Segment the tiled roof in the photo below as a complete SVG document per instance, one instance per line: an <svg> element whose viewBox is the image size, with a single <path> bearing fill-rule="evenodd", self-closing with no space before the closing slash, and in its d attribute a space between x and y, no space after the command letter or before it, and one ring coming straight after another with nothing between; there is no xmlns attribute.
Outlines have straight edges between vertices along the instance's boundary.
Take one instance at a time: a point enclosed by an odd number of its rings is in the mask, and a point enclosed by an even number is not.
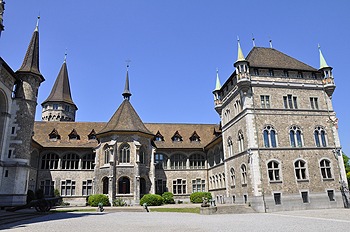
<svg viewBox="0 0 350 232"><path fill-rule="evenodd" d="M109 132L140 132L148 134L152 134L145 126L128 99L124 99L124 100L117 110L103 129L97 132L97 135Z"/></svg>
<svg viewBox="0 0 350 232"><path fill-rule="evenodd" d="M39 122L35 122L33 140L44 147L53 148L63 147L72 148L95 148L98 144L96 140L89 140L88 137L92 130L99 131L107 125L103 122L47 122L41 121ZM202 149L217 137L213 135L214 129L219 131L219 125L215 124L188 124L166 123L145 123L144 125L148 132L149 133L156 134L158 130L164 138L164 141L154 141L154 142L158 148L183 149L193 148ZM173 142L171 138L177 130L184 140L180 142ZM60 139L56 140L50 140L49 135L54 129L60 134ZM80 140L69 140L69 134L73 131L73 128L80 137ZM200 135L200 142L190 141L190 138L193 134L195 130L199 137Z"/></svg>
<svg viewBox="0 0 350 232"><path fill-rule="evenodd" d="M60 71L57 77L53 87L49 96L48 97L42 104L44 104L47 102L64 102L66 103L75 105L72 99L71 94L70 86L69 82L68 73L66 62L64 62L61 67Z"/></svg>
<svg viewBox="0 0 350 232"><path fill-rule="evenodd" d="M288 69L306 71L317 71L316 69L308 65L277 50L272 48L254 47L250 52L246 58L247 61L249 61L250 67L273 68L282 69Z"/></svg>

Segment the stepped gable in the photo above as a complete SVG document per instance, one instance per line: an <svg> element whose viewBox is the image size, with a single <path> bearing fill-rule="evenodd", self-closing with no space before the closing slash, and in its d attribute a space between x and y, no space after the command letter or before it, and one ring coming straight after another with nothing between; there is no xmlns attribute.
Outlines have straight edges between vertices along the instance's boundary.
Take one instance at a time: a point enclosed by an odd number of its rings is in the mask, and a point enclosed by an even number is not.
<svg viewBox="0 0 350 232"><path fill-rule="evenodd" d="M93 129L99 131L107 124L102 122L49 122L41 121L39 122L35 122L34 127L34 133L33 140L42 146L47 148L50 147L55 148L62 147L60 148L66 147L75 148L73 147L82 148L93 148L98 145L98 141L94 139L89 139L88 136ZM50 140L49 135L53 129L56 129L60 136L60 139L54 140ZM75 140L69 139L69 134L73 131L71 130L76 130L80 136L80 140Z"/></svg>
<svg viewBox="0 0 350 232"><path fill-rule="evenodd" d="M164 141L154 141L155 145L159 148L179 148L198 149L202 149L217 137L213 133L214 129L219 130L219 124L191 124L169 123L144 123L148 130L155 134L159 131L162 135L164 137ZM171 139L176 131L177 131L181 134L183 141L173 141ZM200 137L200 141L191 141L190 138L193 134L195 130Z"/></svg>
<svg viewBox="0 0 350 232"><path fill-rule="evenodd" d="M302 62L283 53L273 48L254 47L250 52L246 58L246 59L249 63L250 67L272 68L281 69L311 71L316 71L318 70Z"/></svg>
<svg viewBox="0 0 350 232"><path fill-rule="evenodd" d="M133 107L128 99L124 99L124 100L117 110L111 118L103 129L96 134L99 135L110 132L139 132L151 135L155 135L149 131L146 127Z"/></svg>

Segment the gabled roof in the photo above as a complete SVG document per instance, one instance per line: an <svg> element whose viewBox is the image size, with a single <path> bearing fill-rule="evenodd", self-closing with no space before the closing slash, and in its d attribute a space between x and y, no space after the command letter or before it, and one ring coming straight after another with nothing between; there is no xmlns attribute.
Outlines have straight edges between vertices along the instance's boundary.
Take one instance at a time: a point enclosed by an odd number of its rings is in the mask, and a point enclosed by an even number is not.
<svg viewBox="0 0 350 232"><path fill-rule="evenodd" d="M96 134L101 134L109 132L140 132L153 135L145 126L133 107L128 99L126 97L122 103L114 114L103 129Z"/></svg>
<svg viewBox="0 0 350 232"><path fill-rule="evenodd" d="M68 75L67 67L66 62L64 62L61 67L60 71L57 77L53 87L50 94L46 100L42 103L42 105L48 102L62 102L74 105L76 107L72 99Z"/></svg>
<svg viewBox="0 0 350 232"><path fill-rule="evenodd" d="M306 71L316 71L318 70L302 62L283 53L273 48L253 47L253 48L250 52L246 58L250 65L250 67L272 68L281 69L301 70Z"/></svg>

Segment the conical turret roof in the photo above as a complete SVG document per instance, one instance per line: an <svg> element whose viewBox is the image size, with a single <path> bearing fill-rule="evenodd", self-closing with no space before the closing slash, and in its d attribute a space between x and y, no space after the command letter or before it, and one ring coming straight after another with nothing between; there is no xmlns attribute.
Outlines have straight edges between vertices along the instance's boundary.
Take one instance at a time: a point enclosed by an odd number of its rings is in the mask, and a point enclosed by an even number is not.
<svg viewBox="0 0 350 232"><path fill-rule="evenodd" d="M60 70L53 87L49 96L42 104L42 105L48 102L62 102L74 105L76 106L73 101L71 95L70 85L69 82L67 66L66 61L62 64L62 65Z"/></svg>

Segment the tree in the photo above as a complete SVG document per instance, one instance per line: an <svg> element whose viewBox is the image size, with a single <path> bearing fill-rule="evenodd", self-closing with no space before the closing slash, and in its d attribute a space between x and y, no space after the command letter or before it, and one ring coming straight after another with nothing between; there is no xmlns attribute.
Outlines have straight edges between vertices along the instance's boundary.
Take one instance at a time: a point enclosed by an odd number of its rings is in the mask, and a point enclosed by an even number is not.
<svg viewBox="0 0 350 232"><path fill-rule="evenodd" d="M344 167L345 166L346 175L349 185L350 183L350 161L349 157L347 157L343 152Z"/></svg>

